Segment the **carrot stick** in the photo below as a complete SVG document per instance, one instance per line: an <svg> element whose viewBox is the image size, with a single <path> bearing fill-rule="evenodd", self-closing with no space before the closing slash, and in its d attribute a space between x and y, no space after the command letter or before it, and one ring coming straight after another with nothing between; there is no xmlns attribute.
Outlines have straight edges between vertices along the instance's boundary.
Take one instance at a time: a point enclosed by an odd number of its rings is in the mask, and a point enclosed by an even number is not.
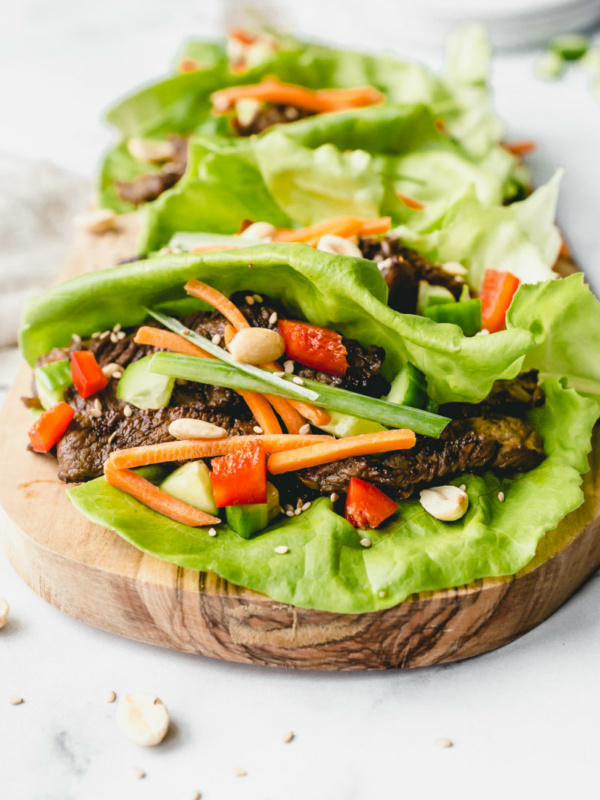
<svg viewBox="0 0 600 800"><path fill-rule="evenodd" d="M412 448L417 440L413 431L403 429L371 433L338 440L323 442L296 450L291 450L287 452L280 452L270 457L268 463L268 470L273 474L279 474L340 460L349 457Z"/></svg>
<svg viewBox="0 0 600 800"><path fill-rule="evenodd" d="M235 305L224 295L217 290L198 280L191 280L186 283L184 288L187 293L204 301L216 308L236 329L251 327L244 316Z"/></svg>
<svg viewBox="0 0 600 800"><path fill-rule="evenodd" d="M282 429L272 408L268 400L258 393L243 391L238 392L244 399L252 413L257 423L265 434L282 434Z"/></svg>
<svg viewBox="0 0 600 800"><path fill-rule="evenodd" d="M320 239L322 235L331 234L346 236L351 235L359 230L366 220L357 217L347 216L339 216L314 225L298 229L281 229L274 235L274 241L279 242L300 242L309 243L312 241Z"/></svg>
<svg viewBox="0 0 600 800"><path fill-rule="evenodd" d="M322 435L292 435L286 434L266 435L233 436L218 440L175 441L114 451L109 458L110 463L117 469L128 469L153 464L215 457L228 454L242 448L249 442L259 441L267 454L284 450L300 448L320 442L332 441L333 437Z"/></svg>
<svg viewBox="0 0 600 800"><path fill-rule="evenodd" d="M214 113L222 114L232 109L239 100L252 99L267 103L295 106L319 113L323 113L377 104L384 100L384 96L372 87L360 87L349 89L328 89L314 91L298 85L283 83L271 76L266 78L259 84L229 87L212 94L211 98L214 105Z"/></svg>
<svg viewBox="0 0 600 800"><path fill-rule="evenodd" d="M371 236L386 233L391 227L391 217L383 217L365 221L357 232L359 236Z"/></svg>
<svg viewBox="0 0 600 800"><path fill-rule="evenodd" d="M272 410L271 406L277 411L284 422L289 433L298 433L304 422L298 413L291 407L286 399L278 398L268 395L262 395L249 392L239 392L246 401L263 432L271 434L282 433L281 428ZM229 324L225 326L224 337L227 348L237 332L235 328Z"/></svg>
<svg viewBox="0 0 600 800"><path fill-rule="evenodd" d="M401 192L397 192L398 197L404 205L406 205L409 209L422 211L426 208L425 204L424 204L415 198L409 196Z"/></svg>
<svg viewBox="0 0 600 800"><path fill-rule="evenodd" d="M138 330L135 336L134 341L138 344L149 345L174 352L190 355L214 359L212 355L175 333L161 329L148 326L142 326Z"/></svg>
<svg viewBox="0 0 600 800"><path fill-rule="evenodd" d="M512 143L504 143L504 148L509 152L516 156L521 156L529 154L533 152L537 149L537 143L531 140L527 140L525 141L519 141Z"/></svg>
<svg viewBox="0 0 600 800"><path fill-rule="evenodd" d="M327 425L331 420L330 414L323 409L317 407L300 401L288 400L289 404L301 415L317 426Z"/></svg>
<svg viewBox="0 0 600 800"><path fill-rule="evenodd" d="M109 459L105 464L105 477L108 483L133 497L151 509L166 516L175 521L193 527L221 524L221 520L171 496L142 477L128 469L118 469Z"/></svg>

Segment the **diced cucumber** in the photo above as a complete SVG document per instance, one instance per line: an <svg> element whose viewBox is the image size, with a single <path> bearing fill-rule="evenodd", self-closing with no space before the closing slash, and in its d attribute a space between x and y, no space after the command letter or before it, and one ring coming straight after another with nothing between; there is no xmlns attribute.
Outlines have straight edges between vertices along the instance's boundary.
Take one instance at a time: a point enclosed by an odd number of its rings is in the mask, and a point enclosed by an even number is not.
<svg viewBox="0 0 600 800"><path fill-rule="evenodd" d="M327 425L319 426L320 429L337 437L342 438L380 431L387 430L384 426L374 421L366 420L338 412L332 411L329 412L331 419Z"/></svg>
<svg viewBox="0 0 600 800"><path fill-rule="evenodd" d="M170 495L188 504L209 514L216 515L218 510L214 501L209 469L202 460L189 462L175 470L160 484L160 488Z"/></svg>
<svg viewBox="0 0 600 800"><path fill-rule="evenodd" d="M426 307L432 305L450 303L454 303L455 299L452 293L446 288L442 286L431 285L426 281L420 281L418 289L417 309L417 314L423 315Z"/></svg>
<svg viewBox="0 0 600 800"><path fill-rule="evenodd" d="M481 330L481 299L473 299L468 301L451 304L435 305L430 305L425 309L424 316L441 323L452 323L459 326L462 329L465 336L471 336L477 333Z"/></svg>
<svg viewBox="0 0 600 800"><path fill-rule="evenodd" d="M70 360L61 360L39 367L34 370L34 375L38 396L43 407L47 410L64 399L64 390L73 384L70 364Z"/></svg>
<svg viewBox="0 0 600 800"><path fill-rule="evenodd" d="M235 248L264 244L262 241L251 239L245 239L235 235L231 235L194 232L177 232L172 237L169 243L168 247L180 247L186 252L197 246L220 245L229 245Z"/></svg>
<svg viewBox="0 0 600 800"><path fill-rule="evenodd" d="M252 504L229 506L225 508L227 524L242 538L249 539L262 530L280 513L279 504L279 492L273 484L267 482L267 503L261 504Z"/></svg>
<svg viewBox="0 0 600 800"><path fill-rule="evenodd" d="M534 65L534 72L536 76L542 80L556 80L562 76L566 67L564 59L559 55L551 50L542 54L536 61Z"/></svg>
<svg viewBox="0 0 600 800"><path fill-rule="evenodd" d="M408 361L405 366L397 376L392 383L390 391L386 399L390 402L415 408L425 408L428 401L427 388L427 382L424 374Z"/></svg>
<svg viewBox="0 0 600 800"><path fill-rule="evenodd" d="M557 37L550 42L550 51L567 61L576 61L582 58L588 50L589 44L589 39L585 36L577 34L566 34Z"/></svg>
<svg viewBox="0 0 600 800"><path fill-rule="evenodd" d="M140 409L157 409L168 406L176 379L152 372L148 369L153 357L149 355L127 366L120 379L117 390L117 397L121 400Z"/></svg>

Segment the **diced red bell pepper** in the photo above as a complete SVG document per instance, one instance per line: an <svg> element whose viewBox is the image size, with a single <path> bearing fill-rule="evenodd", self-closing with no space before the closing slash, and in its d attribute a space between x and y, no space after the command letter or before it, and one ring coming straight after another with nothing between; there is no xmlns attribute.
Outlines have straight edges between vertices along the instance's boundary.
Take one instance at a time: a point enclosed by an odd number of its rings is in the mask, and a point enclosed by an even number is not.
<svg viewBox="0 0 600 800"><path fill-rule="evenodd" d="M230 506L248 504L259 504L267 502L267 488L266 457L262 445L258 442L251 442L238 451L219 458L212 459L211 463L212 469L210 476L215 504L220 508Z"/></svg>
<svg viewBox="0 0 600 800"><path fill-rule="evenodd" d="M311 368L333 375L345 375L348 368L348 363L346 358L347 352L342 340L342 336L336 332L326 328L302 322L289 320L278 320L278 331L284 340L287 356L291 359Z"/></svg>
<svg viewBox="0 0 600 800"><path fill-rule="evenodd" d="M398 505L382 491L366 481L353 477L350 481L346 501L345 514L346 520L355 527L361 529L375 529L398 509Z"/></svg>
<svg viewBox="0 0 600 800"><path fill-rule="evenodd" d="M74 384L79 394L82 398L86 398L100 391L106 387L108 380L102 371L96 360L95 356L91 351L83 350L72 353L71 358L71 371Z"/></svg>
<svg viewBox="0 0 600 800"><path fill-rule="evenodd" d="M506 324L506 314L511 304L513 297L519 286L520 282L518 278L511 273L490 269L486 269L479 295L482 305L482 327L492 333L505 329Z"/></svg>
<svg viewBox="0 0 600 800"><path fill-rule="evenodd" d="M74 409L65 402L60 402L41 414L31 428L28 433L32 448L35 452L45 453L49 452L65 432L74 415Z"/></svg>

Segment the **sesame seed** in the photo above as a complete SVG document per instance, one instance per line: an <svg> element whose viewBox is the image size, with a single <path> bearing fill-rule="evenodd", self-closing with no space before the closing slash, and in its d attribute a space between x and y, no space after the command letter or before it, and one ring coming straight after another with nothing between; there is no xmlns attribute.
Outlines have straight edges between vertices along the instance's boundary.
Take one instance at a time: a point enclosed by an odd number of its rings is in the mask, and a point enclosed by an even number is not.
<svg viewBox="0 0 600 800"><path fill-rule="evenodd" d="M102 416L102 411L94 407L92 407L89 411L89 416L93 417L94 418L98 418Z"/></svg>
<svg viewBox="0 0 600 800"><path fill-rule="evenodd" d="M111 703L115 702L116 698L116 694L114 691L110 691L107 695L106 697L106 701L107 703Z"/></svg>
<svg viewBox="0 0 600 800"><path fill-rule="evenodd" d="M100 333L98 338L101 340L103 340L109 337L111 333L110 331L105 331L101 333Z"/></svg>
<svg viewBox="0 0 600 800"><path fill-rule="evenodd" d="M286 554L288 553L290 548L288 546L282 545L274 548L274 552L278 554Z"/></svg>
<svg viewBox="0 0 600 800"><path fill-rule="evenodd" d="M277 371L273 373L274 376L280 378L284 376L286 374L282 371Z"/></svg>
<svg viewBox="0 0 600 800"><path fill-rule="evenodd" d="M476 336L485 335L489 334L490 332L488 329L482 328L480 331L475 334Z"/></svg>
<svg viewBox="0 0 600 800"><path fill-rule="evenodd" d="M258 294L254 294L253 297L256 302L260 304L261 303L263 302L263 298L262 296Z"/></svg>
<svg viewBox="0 0 600 800"><path fill-rule="evenodd" d="M108 444L110 445L118 435L118 431L114 431L110 436L108 440Z"/></svg>
<svg viewBox="0 0 600 800"><path fill-rule="evenodd" d="M118 341L121 341L125 339L126 337L126 333L123 331L118 331L116 335Z"/></svg>
<svg viewBox="0 0 600 800"><path fill-rule="evenodd" d="M284 364L284 369L285 373L289 374L293 373L294 369L294 362L291 360L287 360Z"/></svg>
<svg viewBox="0 0 600 800"><path fill-rule="evenodd" d="M289 511L293 511L294 509L292 505L290 504L286 504L285 507L286 512Z"/></svg>
<svg viewBox="0 0 600 800"><path fill-rule="evenodd" d="M191 795L190 800L201 800L201 793L198 791L196 791Z"/></svg>
<svg viewBox="0 0 600 800"><path fill-rule="evenodd" d="M302 498L298 498L296 502L296 508L301 508L303 504L303 502Z"/></svg>
<svg viewBox="0 0 600 800"><path fill-rule="evenodd" d="M300 507L295 509L294 514L297 516L301 514L302 512L302 507Z"/></svg>
<svg viewBox="0 0 600 800"><path fill-rule="evenodd" d="M293 517L295 513L293 509L289 510L288 509L285 513L287 517Z"/></svg>
<svg viewBox="0 0 600 800"><path fill-rule="evenodd" d="M122 327L121 323L116 323L113 327L112 331L113 330L116 333L120 331L121 331Z"/></svg>
<svg viewBox="0 0 600 800"><path fill-rule="evenodd" d="M292 380L295 384L303 386L304 384L304 380L301 378L297 376L293 376Z"/></svg>
<svg viewBox="0 0 600 800"><path fill-rule="evenodd" d="M503 492L502 491L498 493L498 499L500 502L504 502L505 498L505 496Z"/></svg>
<svg viewBox="0 0 600 800"><path fill-rule="evenodd" d="M92 339L96 339L100 338L101 333L99 331L97 332L92 333L91 337Z"/></svg>
<svg viewBox="0 0 600 800"><path fill-rule="evenodd" d="M219 334L215 334L212 338L211 340L214 345L219 345L221 341L221 337Z"/></svg>
<svg viewBox="0 0 600 800"><path fill-rule="evenodd" d="M383 590L381 590L378 592L378 596L381 598L386 598L387 596L387 591Z"/></svg>
<svg viewBox="0 0 600 800"><path fill-rule="evenodd" d="M235 770L234 768L234 776L239 777L243 777L247 775L246 771L240 768L236 768Z"/></svg>
<svg viewBox="0 0 600 800"><path fill-rule="evenodd" d="M277 312L273 312L269 318L269 324L274 325L277 321L278 317Z"/></svg>
<svg viewBox="0 0 600 800"><path fill-rule="evenodd" d="M133 412L130 406L128 405L126 405L123 411L125 417L129 418L131 417Z"/></svg>
<svg viewBox="0 0 600 800"><path fill-rule="evenodd" d="M253 430L256 434L263 434L263 429L259 426L255 426L254 425Z"/></svg>
<svg viewBox="0 0 600 800"><path fill-rule="evenodd" d="M81 342L81 337L77 334L72 334L72 339L71 339L73 344L80 344Z"/></svg>
<svg viewBox="0 0 600 800"><path fill-rule="evenodd" d="M330 495L330 499L332 503L334 503L339 499L339 495L335 492Z"/></svg>
<svg viewBox="0 0 600 800"><path fill-rule="evenodd" d="M286 512L285 508L281 506L279 506L279 509L282 514L285 514Z"/></svg>
<svg viewBox="0 0 600 800"><path fill-rule="evenodd" d="M303 435L309 434L310 432L310 426L307 422L307 424L305 424L299 429L299 433Z"/></svg>
<svg viewBox="0 0 600 800"><path fill-rule="evenodd" d="M116 333L110 333L110 339L111 343L115 343L115 345L118 341L118 338Z"/></svg>
<svg viewBox="0 0 600 800"><path fill-rule="evenodd" d="M23 703L24 701L22 697L15 695L11 695L8 699L9 704L14 705L19 705Z"/></svg>
<svg viewBox="0 0 600 800"><path fill-rule="evenodd" d="M97 397L94 401L94 407L96 410L101 412L102 410L102 404L101 402Z"/></svg>
<svg viewBox="0 0 600 800"><path fill-rule="evenodd" d="M291 742L294 738L294 733L291 731L285 733L282 737L282 742L287 744Z"/></svg>
<svg viewBox="0 0 600 800"><path fill-rule="evenodd" d="M461 484L459 488L460 488L461 491L466 491L466 484Z"/></svg>
<svg viewBox="0 0 600 800"><path fill-rule="evenodd" d="M254 305L255 302L254 297L250 296L246 296L245 299L246 303L251 306Z"/></svg>
<svg viewBox="0 0 600 800"><path fill-rule="evenodd" d="M133 769L134 776L139 779L143 779L147 776L144 770L138 767L137 767Z"/></svg>
<svg viewBox="0 0 600 800"><path fill-rule="evenodd" d="M312 503L311 501L308 501L304 503L302 507L302 511L306 511L307 510L311 507Z"/></svg>
<svg viewBox="0 0 600 800"><path fill-rule="evenodd" d="M216 537L217 536L217 532L215 528L213 527L211 527L208 532L208 535L212 537Z"/></svg>
<svg viewBox="0 0 600 800"><path fill-rule="evenodd" d="M367 538L364 538L360 540L360 544L364 547L367 548L371 547L371 540Z"/></svg>
<svg viewBox="0 0 600 800"><path fill-rule="evenodd" d="M445 748L449 748L453 747L453 742L448 738L444 737L436 740L435 743L437 746Z"/></svg>

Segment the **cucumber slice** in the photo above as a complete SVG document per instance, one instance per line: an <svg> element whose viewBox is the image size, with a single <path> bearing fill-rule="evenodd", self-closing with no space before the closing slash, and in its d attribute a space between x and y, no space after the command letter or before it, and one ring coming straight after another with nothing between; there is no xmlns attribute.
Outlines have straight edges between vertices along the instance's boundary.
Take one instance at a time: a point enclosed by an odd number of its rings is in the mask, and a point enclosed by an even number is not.
<svg viewBox="0 0 600 800"><path fill-rule="evenodd" d="M575 34L567 34L557 37L550 42L550 51L554 53L566 61L576 61L582 58L588 50L589 44L589 39L583 35Z"/></svg>
<svg viewBox="0 0 600 800"><path fill-rule="evenodd" d="M454 303L455 299L452 293L446 287L432 285L425 281L420 281L418 289L417 310L417 314L423 315L427 306L439 304Z"/></svg>
<svg viewBox="0 0 600 800"><path fill-rule="evenodd" d="M412 363L408 362L392 383L390 392L387 397L387 401L416 408L425 408L428 401L426 377Z"/></svg>
<svg viewBox="0 0 600 800"><path fill-rule="evenodd" d="M564 59L559 55L551 50L542 54L535 63L534 68L535 75L542 80L556 80L562 76L566 67Z"/></svg>
<svg viewBox="0 0 600 800"><path fill-rule="evenodd" d="M481 299L473 299L468 301L451 304L435 305L430 305L425 309L424 316L441 323L451 323L457 325L462 329L465 336L471 336L477 333L481 330Z"/></svg>
<svg viewBox="0 0 600 800"><path fill-rule="evenodd" d="M38 396L44 409L49 409L54 405L64 400L64 390L73 384L70 364L70 360L62 360L39 367L34 370L34 375Z"/></svg>
<svg viewBox="0 0 600 800"><path fill-rule="evenodd" d="M384 426L377 422L363 419L350 415L344 414L339 412L331 411L330 414L331 420L327 425L319 426L320 429L339 438L343 438L373 432L387 430Z"/></svg>
<svg viewBox="0 0 600 800"><path fill-rule="evenodd" d="M167 406L170 400L174 385L175 379L152 372L148 369L153 357L149 355L127 366L119 382L117 390L117 397L121 400L140 409L157 409Z"/></svg>
<svg viewBox="0 0 600 800"><path fill-rule="evenodd" d="M172 496L200 510L215 516L219 512L214 501L209 469L202 460L189 462L178 468L162 481L160 488Z"/></svg>
<svg viewBox="0 0 600 800"><path fill-rule="evenodd" d="M264 529L280 513L279 502L279 492L273 484L267 482L267 504L252 504L229 506L225 509L227 523L241 538L248 539Z"/></svg>

